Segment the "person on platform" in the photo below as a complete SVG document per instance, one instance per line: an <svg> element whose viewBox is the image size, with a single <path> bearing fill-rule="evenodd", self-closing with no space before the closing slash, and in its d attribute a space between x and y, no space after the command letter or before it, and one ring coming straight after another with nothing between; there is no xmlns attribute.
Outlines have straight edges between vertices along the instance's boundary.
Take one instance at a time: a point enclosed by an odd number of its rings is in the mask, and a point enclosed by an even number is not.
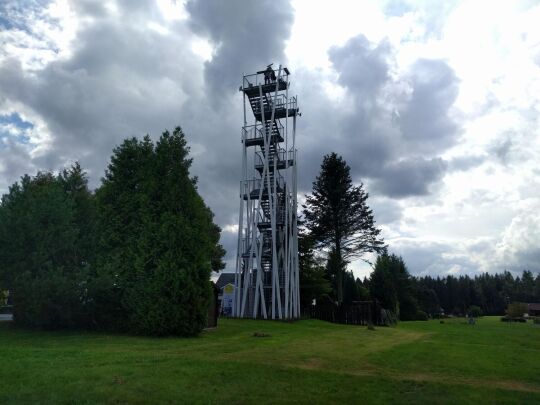
<svg viewBox="0 0 540 405"><path fill-rule="evenodd" d="M270 66L269 64L264 72L265 85L271 83L271 81L275 81L275 74L271 66L273 65L271 63Z"/></svg>

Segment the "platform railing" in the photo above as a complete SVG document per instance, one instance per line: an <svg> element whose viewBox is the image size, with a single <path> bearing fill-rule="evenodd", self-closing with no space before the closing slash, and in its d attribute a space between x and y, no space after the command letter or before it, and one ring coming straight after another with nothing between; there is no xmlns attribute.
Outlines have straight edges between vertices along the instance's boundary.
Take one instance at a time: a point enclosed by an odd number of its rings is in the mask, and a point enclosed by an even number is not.
<svg viewBox="0 0 540 405"><path fill-rule="evenodd" d="M261 187L266 190L268 188L266 180L263 185L263 179L247 179L249 180L244 180L240 182L240 196L247 195L251 194L253 191L262 189ZM273 190L274 186L274 181L278 189L283 190L285 183L283 176L279 175L274 179L270 179L270 189Z"/></svg>
<svg viewBox="0 0 540 405"><path fill-rule="evenodd" d="M244 76L243 81L243 89L248 88L260 85L268 84L265 81L265 70L256 73ZM277 80L282 80L280 81L286 82L289 76L282 70L281 74L281 78L278 79L279 70L273 69L274 74ZM270 81L270 84L275 83L277 81Z"/></svg>
<svg viewBox="0 0 540 405"><path fill-rule="evenodd" d="M294 163L295 153L292 149L287 152L284 148L279 148L277 152L269 157L269 166L274 166L274 156L278 160L275 162L279 165L281 162L285 162L288 158L289 162ZM264 152L255 152L255 166L256 168L264 166Z"/></svg>
<svg viewBox="0 0 540 405"><path fill-rule="evenodd" d="M250 125L242 127L242 134L245 140L259 139L264 137L264 126L260 125ZM277 126L277 130L282 134L284 130L283 125L278 121L274 121L275 125ZM275 129L272 129L272 132L275 132Z"/></svg>

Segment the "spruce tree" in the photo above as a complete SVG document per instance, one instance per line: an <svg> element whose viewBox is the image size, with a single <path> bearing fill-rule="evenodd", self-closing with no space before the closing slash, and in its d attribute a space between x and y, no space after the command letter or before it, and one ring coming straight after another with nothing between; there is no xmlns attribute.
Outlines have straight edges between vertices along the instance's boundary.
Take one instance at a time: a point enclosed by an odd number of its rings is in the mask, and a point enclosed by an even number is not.
<svg viewBox="0 0 540 405"><path fill-rule="evenodd" d="M306 203L303 211L309 233L315 242L317 248L322 248L327 251L329 260L327 264L328 274L334 285L337 300L343 303L343 279L347 264L354 259L363 259L366 253L384 251L385 246L379 230L375 225L372 211L367 204L368 194L364 191L362 182L359 186L354 186L350 174L350 168L342 158L334 152L324 157L320 173L313 184L313 194L306 196Z"/></svg>

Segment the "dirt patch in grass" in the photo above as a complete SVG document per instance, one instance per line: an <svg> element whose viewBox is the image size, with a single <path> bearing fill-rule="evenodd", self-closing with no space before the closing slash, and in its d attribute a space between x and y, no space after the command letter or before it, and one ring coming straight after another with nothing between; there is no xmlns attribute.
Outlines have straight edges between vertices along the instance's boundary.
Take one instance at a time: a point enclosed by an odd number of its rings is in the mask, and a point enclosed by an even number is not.
<svg viewBox="0 0 540 405"><path fill-rule="evenodd" d="M311 358L306 361L306 362L302 364L299 368L311 370L315 369L319 369L323 368L325 364L323 360L319 358Z"/></svg>
<svg viewBox="0 0 540 405"><path fill-rule="evenodd" d="M445 376L441 376L433 374L419 373L395 374L388 374L389 378L400 380L420 382L431 382L455 385L462 385L474 387L487 387L498 388L506 390L533 393L540 393L540 387L535 386L517 381L511 380L496 380L472 378L465 379Z"/></svg>

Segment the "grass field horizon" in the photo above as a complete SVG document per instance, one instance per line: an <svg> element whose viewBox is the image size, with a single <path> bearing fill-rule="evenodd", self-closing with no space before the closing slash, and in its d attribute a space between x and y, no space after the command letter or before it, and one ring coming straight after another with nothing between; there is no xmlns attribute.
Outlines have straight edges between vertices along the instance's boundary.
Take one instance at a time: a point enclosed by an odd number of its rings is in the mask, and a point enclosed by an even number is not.
<svg viewBox="0 0 540 405"><path fill-rule="evenodd" d="M364 327L332 324L314 320L290 322L221 319L218 328L203 332L198 338L153 338L81 332L41 332L18 329L5 322L0 323L0 403L215 403L219 402L252 403L300 402L305 403L412 403L540 403L540 328L531 324L509 324L500 322L498 317L483 317L473 326L458 318L443 321L403 322L394 328L381 328L371 331ZM253 337L256 331L269 337Z"/></svg>

